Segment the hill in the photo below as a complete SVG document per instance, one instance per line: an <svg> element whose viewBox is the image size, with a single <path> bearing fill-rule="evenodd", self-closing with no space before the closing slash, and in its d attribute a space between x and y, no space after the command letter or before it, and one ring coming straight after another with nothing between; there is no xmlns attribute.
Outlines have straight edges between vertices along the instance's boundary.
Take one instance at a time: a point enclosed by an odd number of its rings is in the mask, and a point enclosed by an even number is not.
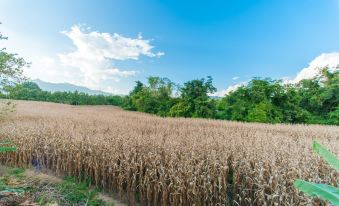
<svg viewBox="0 0 339 206"><path fill-rule="evenodd" d="M74 92L76 91L86 93L92 95L112 95L111 93L105 92L98 90L93 90L86 87L74 85L75 84L65 83L52 83L43 81L39 79L32 80L32 82L36 83L42 90L47 91L54 92L58 91L63 92L63 91L70 92Z"/></svg>

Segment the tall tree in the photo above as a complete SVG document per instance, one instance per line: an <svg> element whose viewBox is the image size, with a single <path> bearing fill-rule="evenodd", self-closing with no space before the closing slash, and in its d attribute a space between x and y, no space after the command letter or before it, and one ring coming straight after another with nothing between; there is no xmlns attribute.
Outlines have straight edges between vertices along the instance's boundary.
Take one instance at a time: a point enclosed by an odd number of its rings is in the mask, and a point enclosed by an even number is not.
<svg viewBox="0 0 339 206"><path fill-rule="evenodd" d="M0 51L0 94L4 91L3 89L7 86L18 82L23 79L23 77L22 72L24 71L21 69L29 64L22 58L17 56L19 55L15 54L6 52L6 48L1 48ZM4 116L8 114L10 112L14 110L14 106L15 105L10 102L6 102L6 103L2 101L0 105L0 116ZM0 41L9 39L7 37L3 36L3 35L0 31Z"/></svg>
<svg viewBox="0 0 339 206"><path fill-rule="evenodd" d="M148 83L146 86L139 81L136 82L136 85L132 91L131 91L126 103L125 108L131 110L135 110L155 114L162 116L167 116L169 111L173 104L173 100L172 95L175 84L167 78L156 77L151 75L148 79Z"/></svg>
<svg viewBox="0 0 339 206"><path fill-rule="evenodd" d="M22 57L18 57L18 55L14 53L8 53L5 48L1 48L0 51L0 84L1 88L6 85L12 84L18 82L23 79L23 74L22 76L23 68L23 67L28 66L28 64ZM0 34L0 41L3 40L7 40L8 38L2 35L1 31Z"/></svg>
<svg viewBox="0 0 339 206"><path fill-rule="evenodd" d="M215 115L215 102L208 96L216 91L216 89L212 83L212 77L208 76L206 81L203 77L203 79L198 79L189 81L183 84L185 85L180 89L181 94L179 102L171 108L170 113L171 116L196 117L207 118L213 118Z"/></svg>

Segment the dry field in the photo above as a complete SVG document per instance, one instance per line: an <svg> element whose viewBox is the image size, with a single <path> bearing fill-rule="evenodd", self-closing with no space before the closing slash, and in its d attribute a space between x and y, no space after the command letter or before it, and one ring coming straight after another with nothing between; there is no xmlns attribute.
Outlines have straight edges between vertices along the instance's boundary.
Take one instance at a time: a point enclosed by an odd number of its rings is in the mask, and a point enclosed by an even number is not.
<svg viewBox="0 0 339 206"><path fill-rule="evenodd" d="M1 161L11 165L28 166L32 163L54 171L57 175L91 176L96 185L103 187L108 191L124 194L130 205L137 201L143 205L231 205L290 205L325 204L317 200L312 200L295 190L292 183L297 177L310 181L326 183L338 186L339 174L311 151L311 142L314 137L338 155L339 151L339 127L333 126L274 125L241 123L211 120L191 119L161 118L135 112L127 112L113 106L73 106L49 103L16 101L18 110L8 119L0 122L0 138L12 140L19 148L18 152L2 156Z"/></svg>

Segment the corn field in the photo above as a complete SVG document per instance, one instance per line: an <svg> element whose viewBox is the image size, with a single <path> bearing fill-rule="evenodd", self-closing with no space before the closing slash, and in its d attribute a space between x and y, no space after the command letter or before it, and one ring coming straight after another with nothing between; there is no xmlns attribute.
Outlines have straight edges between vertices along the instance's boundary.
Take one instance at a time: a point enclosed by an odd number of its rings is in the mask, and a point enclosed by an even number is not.
<svg viewBox="0 0 339 206"><path fill-rule="evenodd" d="M311 151L311 139L315 138L337 155L339 154L339 126L276 125L232 122L200 119L162 118L136 112L128 112L112 106L73 106L49 103L16 101L16 112L6 119L0 121L0 140L12 140L19 150L1 156L1 162L8 165L27 167L38 166L52 171L57 175L63 176L68 175L80 178L91 177L94 184L109 192L118 193L130 205L283 205L326 205L326 203L316 199L312 199L293 188L293 181L298 178L313 182L330 184L338 187L339 174Z"/></svg>

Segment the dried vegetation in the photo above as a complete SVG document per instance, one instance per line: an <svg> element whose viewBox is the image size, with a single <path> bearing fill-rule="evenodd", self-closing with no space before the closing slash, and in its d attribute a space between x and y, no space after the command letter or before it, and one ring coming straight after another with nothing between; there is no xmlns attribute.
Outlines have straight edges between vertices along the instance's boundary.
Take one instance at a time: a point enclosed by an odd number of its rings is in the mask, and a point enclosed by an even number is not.
<svg viewBox="0 0 339 206"><path fill-rule="evenodd" d="M310 146L314 137L338 155L339 149L339 127L335 126L274 125L241 123L211 120L193 119L161 118L135 112L127 112L111 106L73 106L49 103L16 101L17 111L10 119L0 122L0 139L11 139L18 147L18 152L3 155L1 161L9 165L26 166L44 167L54 171L59 175L67 175L79 177L90 176L95 184L108 191L117 192L125 196L129 204L139 203L150 205L285 205L326 204L318 200L312 200L294 189L292 180L299 178L315 182L320 182L338 186L338 173L312 152Z"/></svg>

